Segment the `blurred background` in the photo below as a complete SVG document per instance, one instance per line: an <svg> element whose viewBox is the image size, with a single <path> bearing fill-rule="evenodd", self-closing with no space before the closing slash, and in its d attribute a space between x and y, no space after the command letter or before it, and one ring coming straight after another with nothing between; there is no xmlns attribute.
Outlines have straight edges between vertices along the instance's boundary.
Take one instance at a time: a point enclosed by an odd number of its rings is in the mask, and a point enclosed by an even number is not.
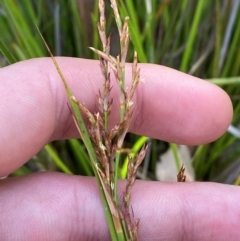
<svg viewBox="0 0 240 241"><path fill-rule="evenodd" d="M138 174L139 178L150 180L176 181L176 175L182 164L186 167L187 180L212 181L240 185L240 122L240 0L213 1L203 0L194 1L188 0L139 0L135 1L127 0L118 0L120 8L121 15L130 17L129 23L132 43L129 53L129 61L131 63L134 49L138 52L139 62L161 64L190 74L205 79L220 86L230 95L234 108L234 118L228 131L219 139L212 143L206 145L190 147L177 145L130 134L126 137L125 146L136 152L148 141L150 147L144 162ZM96 57L88 47L93 46L101 49L96 24L98 20L98 0L51 0L0 0L0 67L34 57L49 56L36 28L38 26L54 55L59 56L69 56L95 59ZM64 140L50 143L22 167L11 174L13 176L48 170L83 175L93 175L85 148L80 140ZM115 56L119 53L119 43L116 28L110 6L106 3L107 28L112 40L111 54ZM126 167L127 159L123 156L120 177L124 178L126 174Z"/></svg>

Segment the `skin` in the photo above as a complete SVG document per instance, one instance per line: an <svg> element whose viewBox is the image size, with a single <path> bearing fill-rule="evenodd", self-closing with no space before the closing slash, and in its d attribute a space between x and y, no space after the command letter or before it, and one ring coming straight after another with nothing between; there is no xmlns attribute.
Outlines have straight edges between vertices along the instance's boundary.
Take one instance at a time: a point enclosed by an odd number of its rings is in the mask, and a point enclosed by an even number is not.
<svg viewBox="0 0 240 241"><path fill-rule="evenodd" d="M3 179L0 183L0 234L1 240L100 240L110 240L103 210L94 178L67 175L58 173L46 173L33 174L22 177ZM53 140L74 137L78 136L77 132L67 105L67 97L62 83L51 60L48 57L21 62L1 69L0 74L0 134L0 176L5 176L22 165L35 154L47 143ZM146 64L140 64L141 75L145 82L140 84L134 98L134 112L130 129L131 132L178 143L192 145L202 144L215 140L225 132L231 121L232 115L232 107L230 99L224 91L217 87L202 80L162 66ZM240 240L239 220L240 216L240 188L232 186L212 183L165 183L137 181L133 189L132 202L135 217L140 219L139 233L140 240L182 240L187 241L228 240ZM102 79L98 61L69 58L56 58L77 99L85 104L92 112L96 111L97 94L102 85ZM116 124L118 116L118 103L114 103L112 110L113 116L110 121L110 125ZM131 66L127 66L127 84L130 80ZM112 96L117 96L117 89L113 80Z"/></svg>

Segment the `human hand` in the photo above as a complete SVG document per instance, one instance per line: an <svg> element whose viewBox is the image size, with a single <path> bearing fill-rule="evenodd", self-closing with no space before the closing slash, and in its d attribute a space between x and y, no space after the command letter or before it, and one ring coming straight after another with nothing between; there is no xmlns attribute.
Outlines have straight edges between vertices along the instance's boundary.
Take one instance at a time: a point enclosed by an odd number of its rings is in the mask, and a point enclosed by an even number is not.
<svg viewBox="0 0 240 241"><path fill-rule="evenodd" d="M0 181L0 234L1 240L52 240L110 240L105 218L96 183L94 178L67 175L58 173L38 173L22 177L4 179ZM67 98L64 87L50 58L41 58L18 63L0 70L0 101L0 176L5 176L22 165L50 141L63 138L78 137L77 132L67 105ZM204 81L168 68L155 65L141 64L141 75L145 82L139 85L135 99L135 106L130 131L156 138L183 144L195 145L209 142L217 138L226 130L230 123L232 115L232 107L228 96L219 88ZM240 240L239 220L240 216L240 191L238 187L211 183L165 183L137 181L133 188L132 203L135 218L140 218L139 235L141 240L182 240L187 241L228 240ZM97 94L102 85L101 72L98 61L68 58L56 58L76 98L94 112ZM116 122L118 108L113 107L113 113L112 124ZM116 94L114 87L112 95Z"/></svg>

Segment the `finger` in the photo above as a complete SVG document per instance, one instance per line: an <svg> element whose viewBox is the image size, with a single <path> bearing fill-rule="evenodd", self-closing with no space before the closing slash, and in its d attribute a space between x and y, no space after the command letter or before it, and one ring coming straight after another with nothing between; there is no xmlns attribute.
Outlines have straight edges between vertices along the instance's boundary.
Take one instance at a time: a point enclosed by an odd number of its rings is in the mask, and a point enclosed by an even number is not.
<svg viewBox="0 0 240 241"><path fill-rule="evenodd" d="M2 240L52 240L110 240L104 213L94 178L80 177L54 173L41 173L28 176L3 180L0 184L0 201L1 205L0 228L0 235ZM155 182L148 182L138 181L133 189L132 203L135 219L139 219L139 240L159 241L163 240L210 241L240 240L239 220L240 216L239 200L240 194L238 187L209 183L190 183L166 184Z"/></svg>
<svg viewBox="0 0 240 241"><path fill-rule="evenodd" d="M0 123L0 149L1 157L0 162L1 168L0 175L5 175L17 168L39 151L43 145L51 140L78 136L67 103L67 98L64 87L50 57L26 61L1 69L0 74L1 83L0 88L1 114ZM141 75L145 82L139 84L134 100L134 111L130 131L151 137L184 144L194 145L211 141L217 138L225 131L231 120L232 114L231 103L228 96L219 88L199 79L162 66L141 64ZM93 113L97 111L98 94L103 82L98 61L68 58L56 58L77 99L86 105ZM117 122L119 110L117 100L112 107L111 125ZM113 77L112 85L114 86L111 95L116 98L119 93ZM127 81L128 87L130 81L131 65L127 66Z"/></svg>

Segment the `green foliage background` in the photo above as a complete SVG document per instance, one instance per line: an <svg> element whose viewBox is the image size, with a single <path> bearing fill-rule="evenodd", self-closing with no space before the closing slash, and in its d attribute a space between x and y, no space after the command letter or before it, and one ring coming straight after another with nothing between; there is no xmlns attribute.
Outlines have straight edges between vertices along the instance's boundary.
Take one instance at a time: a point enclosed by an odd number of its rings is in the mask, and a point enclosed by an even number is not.
<svg viewBox="0 0 240 241"><path fill-rule="evenodd" d="M132 44L138 53L140 62L147 62L165 65L205 79L219 85L227 91L233 101L234 111L233 125L238 127L240 120L240 106L239 102L240 82L240 2L231 0L226 1L216 0L212 1L204 0L193 1L189 0L140 0L136 1L120 0L120 10L124 16L130 16L130 28ZM55 55L74 56L86 58L97 58L88 48L89 46L100 47L96 24L98 17L97 0L94 5L91 12L80 11L75 0L58 1L36 0L1 0L0 5L0 66L2 67L14 62L36 57L48 56L47 52L35 26L37 25ZM229 183L238 183L240 159L240 139L228 132L218 140L212 143L195 148L192 157L197 180L208 180ZM85 148L79 140L69 140L67 141L58 141L48 145L36 156L20 169L13 173L13 175L21 175L41 170L56 170L74 174L93 175ZM155 179L155 168L158 157L165 149L169 147L168 143L155 140L151 140L152 145L148 157L149 163L143 167L144 178ZM136 152L148 139L144 137L137 137L129 134L125 146L133 146ZM108 6L108 29L114 34L115 28L112 14ZM178 162L178 153L175 145L169 146L175 154L177 164ZM117 46L113 45L113 55L117 50ZM130 51L129 59L131 60L133 47ZM124 177L124 167L122 171Z"/></svg>

